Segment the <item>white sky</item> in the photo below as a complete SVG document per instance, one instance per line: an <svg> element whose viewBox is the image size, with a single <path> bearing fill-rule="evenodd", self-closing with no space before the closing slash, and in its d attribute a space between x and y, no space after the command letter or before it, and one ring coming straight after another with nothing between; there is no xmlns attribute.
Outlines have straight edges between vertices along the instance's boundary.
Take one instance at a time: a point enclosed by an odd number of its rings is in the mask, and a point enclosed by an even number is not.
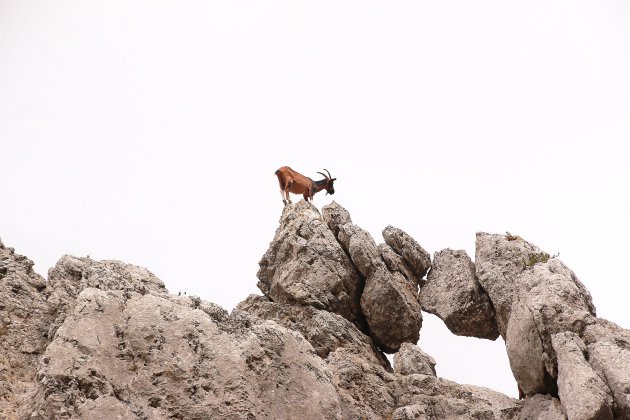
<svg viewBox="0 0 630 420"><path fill-rule="evenodd" d="M147 267L163 279L171 292L186 291L231 309L250 293L257 293L256 265L274 235L282 207L274 170L285 164L313 178L324 167L337 178L335 199L352 213L353 220L382 242L381 231L388 223L404 229L431 253L447 247L474 252L475 231L518 234L562 258L591 291L600 316L630 328L628 257L630 201L628 194L630 121L630 3L623 1L339 1L46 1L0 0L0 234L5 244L32 258L42 276L65 253L101 259L117 259ZM419 345L437 359L439 375L517 395L502 342L453 337L434 316L426 315ZM319 208L331 200L322 193L314 199Z"/></svg>

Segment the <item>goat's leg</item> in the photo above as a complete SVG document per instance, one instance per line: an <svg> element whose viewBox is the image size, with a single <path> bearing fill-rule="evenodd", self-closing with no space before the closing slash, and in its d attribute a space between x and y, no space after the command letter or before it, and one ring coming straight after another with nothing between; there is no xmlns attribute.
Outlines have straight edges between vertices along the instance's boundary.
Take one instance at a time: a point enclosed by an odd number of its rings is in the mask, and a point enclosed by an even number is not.
<svg viewBox="0 0 630 420"><path fill-rule="evenodd" d="M284 190L286 196L287 202L287 203L291 203L291 200L289 195L292 184L292 182L288 182L285 187Z"/></svg>
<svg viewBox="0 0 630 420"><path fill-rule="evenodd" d="M287 204L287 200L286 200L284 191L282 190L280 190L281 195L282 199L282 200L285 206Z"/></svg>

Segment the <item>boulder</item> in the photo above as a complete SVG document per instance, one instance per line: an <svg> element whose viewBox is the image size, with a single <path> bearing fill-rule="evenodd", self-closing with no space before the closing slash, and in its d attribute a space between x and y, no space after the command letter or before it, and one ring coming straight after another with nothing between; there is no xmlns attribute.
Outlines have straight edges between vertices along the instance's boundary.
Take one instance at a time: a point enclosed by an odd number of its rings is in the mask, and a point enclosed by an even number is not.
<svg viewBox="0 0 630 420"><path fill-rule="evenodd" d="M421 419L428 414L428 419L461 420L478 419L513 420L517 418L522 408L522 403L503 394L481 387L469 385L461 385L448 380L430 375L414 374L397 375L396 379L397 401L399 408L393 413L400 418L409 418L399 416L419 414Z"/></svg>
<svg viewBox="0 0 630 420"><path fill-rule="evenodd" d="M490 339L495 340L499 335L495 317L495 311L489 298L481 286L475 274L475 267L469 256L462 250L445 249L436 253L429 273L420 293L422 309L427 312L434 314L444 321L449 330L457 335Z"/></svg>
<svg viewBox="0 0 630 420"><path fill-rule="evenodd" d="M394 372L400 375L419 374L436 376L435 367L436 363L434 359L423 351L417 346L409 343L403 343L399 351L394 356Z"/></svg>
<svg viewBox="0 0 630 420"><path fill-rule="evenodd" d="M567 415L568 420L613 420L611 391L591 367L584 357L586 350L584 343L575 333L565 332L552 335L552 343L558 360L558 387L560 399Z"/></svg>
<svg viewBox="0 0 630 420"><path fill-rule="evenodd" d="M358 325L361 319L359 303L360 293L363 286L362 280L354 265L342 248L331 231L323 221L317 209L311 204L301 200L296 204L290 204L285 207L280 221L280 225L271 244L259 263L258 284L259 289L274 302L302 305L306 305L336 313Z"/></svg>
<svg viewBox="0 0 630 420"><path fill-rule="evenodd" d="M426 274L431 266L430 254L421 247L412 237L402 230L389 225L382 232L385 243L391 247L394 251L402 257L418 280L421 280Z"/></svg>
<svg viewBox="0 0 630 420"><path fill-rule="evenodd" d="M410 283L400 271L390 271L382 257L378 247L369 233L353 224L347 212L338 204L333 202L322 209L323 217L332 232L337 232L337 239L365 280L365 284L360 301L361 309L369 328L370 335L376 344L384 351L389 353L396 352L404 342L416 343L419 338L419 333L422 323L421 311L416 283ZM405 235L405 246L411 242Z"/></svg>
<svg viewBox="0 0 630 420"><path fill-rule="evenodd" d="M559 400L547 394L538 394L530 398L525 399L522 410L518 419L521 420L567 420Z"/></svg>

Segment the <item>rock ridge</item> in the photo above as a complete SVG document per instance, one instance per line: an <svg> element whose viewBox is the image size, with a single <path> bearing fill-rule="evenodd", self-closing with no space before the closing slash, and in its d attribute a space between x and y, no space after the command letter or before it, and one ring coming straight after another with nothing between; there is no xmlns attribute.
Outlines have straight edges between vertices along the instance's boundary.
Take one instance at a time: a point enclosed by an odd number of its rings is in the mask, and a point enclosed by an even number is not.
<svg viewBox="0 0 630 420"><path fill-rule="evenodd" d="M590 293L563 262L516 235L477 233L474 262L463 250L444 249L430 256L409 233L388 225L383 231L383 243L378 244L369 233L353 223L349 212L334 201L320 212L312 204L302 201L284 207L275 236L261 259L257 283L263 295L250 295L230 312L197 297L170 295L161 281L146 269L121 262L63 256L44 279L32 271L33 262L0 243L0 419L183 419L206 418L247 419L426 419L543 420L630 419L630 331L597 317ZM453 333L487 339L504 338L512 372L525 398L521 401L481 387L458 384L436 376L435 360L417 345L422 324L422 310L438 315ZM392 366L384 353L394 353Z"/></svg>

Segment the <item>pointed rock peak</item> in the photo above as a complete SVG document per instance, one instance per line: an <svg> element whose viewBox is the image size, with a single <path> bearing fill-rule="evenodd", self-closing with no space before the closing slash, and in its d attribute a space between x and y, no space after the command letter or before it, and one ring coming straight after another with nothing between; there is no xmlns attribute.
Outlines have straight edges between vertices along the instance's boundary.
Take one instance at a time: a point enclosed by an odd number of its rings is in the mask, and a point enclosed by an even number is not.
<svg viewBox="0 0 630 420"><path fill-rule="evenodd" d="M352 220L349 212L343 207L334 201L333 202L323 207L322 212L323 217L328 226L332 230L336 237L338 236L340 226L347 224L352 224Z"/></svg>
<svg viewBox="0 0 630 420"><path fill-rule="evenodd" d="M354 323L359 324L361 319L359 304L360 292L364 285L356 268L331 231L323 221L321 216L313 205L304 201L287 205L283 211L279 226L269 247L259 263L260 268L257 274L259 280L258 286L265 296L275 302L289 304L308 305L339 314Z"/></svg>
<svg viewBox="0 0 630 420"><path fill-rule="evenodd" d="M431 265L431 261L430 254L421 247L415 239L401 229L389 225L382 232L385 243L391 247L395 252L402 256L410 268L419 279L422 279L429 269Z"/></svg>

